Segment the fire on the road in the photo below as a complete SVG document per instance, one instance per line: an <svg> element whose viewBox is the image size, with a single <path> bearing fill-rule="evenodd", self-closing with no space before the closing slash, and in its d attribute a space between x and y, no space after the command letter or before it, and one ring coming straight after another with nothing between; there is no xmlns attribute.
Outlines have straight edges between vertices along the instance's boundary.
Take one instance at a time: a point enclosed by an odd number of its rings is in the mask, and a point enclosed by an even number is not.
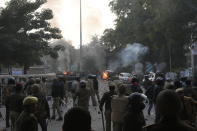
<svg viewBox="0 0 197 131"><path fill-rule="evenodd" d="M102 78L103 80L107 80L108 78L108 73L106 72L102 72Z"/></svg>
<svg viewBox="0 0 197 131"><path fill-rule="evenodd" d="M64 71L66 72L63 72L64 75L68 75L68 72Z"/></svg>

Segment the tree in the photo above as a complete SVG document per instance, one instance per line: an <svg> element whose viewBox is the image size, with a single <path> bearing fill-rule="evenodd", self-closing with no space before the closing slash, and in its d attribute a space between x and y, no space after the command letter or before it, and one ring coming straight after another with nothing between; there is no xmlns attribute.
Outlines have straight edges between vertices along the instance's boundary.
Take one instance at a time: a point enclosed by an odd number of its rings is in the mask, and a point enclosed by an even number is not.
<svg viewBox="0 0 197 131"><path fill-rule="evenodd" d="M47 1L43 0L35 0L35 3L28 0L12 0L8 2L6 7L1 9L0 18L0 42L1 40L0 47L0 52L1 50L0 58L3 65L13 65L17 64L24 67L25 71L29 68L28 67L34 64L40 64L42 56L46 55L50 55L57 58L57 48L52 48L49 44L50 39L58 39L62 38L61 31L57 28L50 26L50 21L53 17L52 10L48 9L44 9L41 11L37 10Z"/></svg>
<svg viewBox="0 0 197 131"><path fill-rule="evenodd" d="M149 52L144 59L144 60L152 62L167 62L168 66L173 68L173 69L185 66L185 56L184 56L187 51L185 47L189 46L192 41L196 41L196 29L197 23L196 25L197 16L196 12L197 2L196 0L148 0L113 0L109 4L113 13L115 13L117 16L115 27L115 29L107 29L104 33L103 38L103 42L107 47L123 48L129 43L135 43L133 42L141 43L149 47Z"/></svg>

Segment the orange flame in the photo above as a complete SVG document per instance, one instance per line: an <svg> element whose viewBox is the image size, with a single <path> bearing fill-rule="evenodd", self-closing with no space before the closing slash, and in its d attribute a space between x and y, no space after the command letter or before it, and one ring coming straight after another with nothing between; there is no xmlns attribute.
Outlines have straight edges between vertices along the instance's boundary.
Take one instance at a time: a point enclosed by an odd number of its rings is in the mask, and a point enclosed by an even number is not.
<svg viewBox="0 0 197 131"><path fill-rule="evenodd" d="M102 78L103 80L107 80L108 76L108 73L106 72L102 72Z"/></svg>
<svg viewBox="0 0 197 131"><path fill-rule="evenodd" d="M66 75L69 73L65 71L63 74Z"/></svg>

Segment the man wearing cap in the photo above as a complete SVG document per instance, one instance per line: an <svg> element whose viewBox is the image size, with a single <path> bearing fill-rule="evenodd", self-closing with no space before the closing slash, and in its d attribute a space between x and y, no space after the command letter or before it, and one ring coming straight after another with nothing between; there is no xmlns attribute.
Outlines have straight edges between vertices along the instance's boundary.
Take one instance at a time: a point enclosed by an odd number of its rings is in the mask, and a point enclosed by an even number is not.
<svg viewBox="0 0 197 131"><path fill-rule="evenodd" d="M41 90L40 86L38 84L34 84L32 87L32 94L33 96L38 98L38 101L36 110L35 115L37 118L39 124L40 124L42 131L47 131L47 124L46 119L48 118L49 120L50 116L50 110L49 105L44 94Z"/></svg>
<svg viewBox="0 0 197 131"><path fill-rule="evenodd" d="M76 94L75 98L76 97L75 99L77 99L77 106L82 108L88 111L89 103L90 96L90 92L86 87L86 81L83 81L83 79L80 83L80 87L78 91L77 90Z"/></svg>
<svg viewBox="0 0 197 131"><path fill-rule="evenodd" d="M15 131L38 131L38 124L37 119L34 114L36 109L36 105L38 101L38 98L37 97L27 96L23 101L24 110L23 111L20 115L15 124L16 126Z"/></svg>

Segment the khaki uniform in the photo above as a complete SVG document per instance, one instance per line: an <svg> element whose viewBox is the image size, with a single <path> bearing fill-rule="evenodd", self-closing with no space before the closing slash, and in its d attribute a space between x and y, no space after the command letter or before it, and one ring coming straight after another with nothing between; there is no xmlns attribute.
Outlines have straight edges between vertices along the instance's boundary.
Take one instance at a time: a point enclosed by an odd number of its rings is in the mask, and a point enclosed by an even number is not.
<svg viewBox="0 0 197 131"><path fill-rule="evenodd" d="M48 103L46 99L45 95L44 95L40 92L41 93L36 93L32 95L38 98L38 102L36 108L35 115L37 118L39 124L40 124L42 131L47 131L47 126L46 119L49 118L50 118L50 111Z"/></svg>
<svg viewBox="0 0 197 131"><path fill-rule="evenodd" d="M192 99L191 97L186 97L186 96L182 99L183 109L181 113L180 112L181 116L181 119L184 120L190 125L194 126L196 120L197 112L197 102Z"/></svg>
<svg viewBox="0 0 197 131"><path fill-rule="evenodd" d="M123 126L124 117L127 111L128 99L128 97L124 96L114 96L112 99L111 103L112 113L113 129L113 131L118 131L122 130Z"/></svg>
<svg viewBox="0 0 197 131"><path fill-rule="evenodd" d="M93 106L97 106L97 104L95 96L95 91L93 85L93 80L92 79L88 79L87 84L87 88L90 92L91 100L92 100L92 104Z"/></svg>
<svg viewBox="0 0 197 131"><path fill-rule="evenodd" d="M84 88L79 88L79 89L76 94L77 99L77 103L78 107L80 107L88 111L89 103L90 95L90 91L88 89Z"/></svg>
<svg viewBox="0 0 197 131"><path fill-rule="evenodd" d="M72 87L71 91L73 102L73 107L76 106L77 106L75 101L76 99L75 94L76 96L77 89L78 91L80 87L79 86L79 82L75 80L72 82Z"/></svg>

